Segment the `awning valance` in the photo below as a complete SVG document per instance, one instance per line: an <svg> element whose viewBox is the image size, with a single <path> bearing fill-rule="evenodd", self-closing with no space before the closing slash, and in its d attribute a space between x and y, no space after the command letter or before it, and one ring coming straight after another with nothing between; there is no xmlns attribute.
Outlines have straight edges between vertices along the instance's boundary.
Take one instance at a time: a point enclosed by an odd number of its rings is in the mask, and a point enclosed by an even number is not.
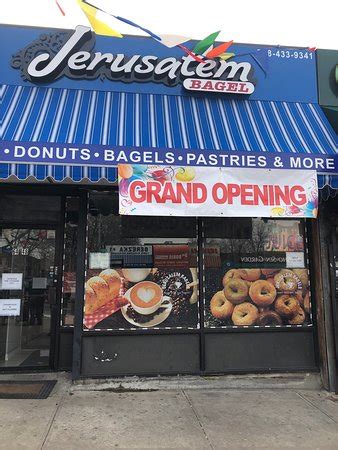
<svg viewBox="0 0 338 450"><path fill-rule="evenodd" d="M1 115L1 138L5 141L43 142L77 144L96 144L114 146L132 146L148 148L164 147L169 148L255 152L278 152L310 154L338 154L337 137L318 104L312 104L223 99L219 97L198 97L60 89L2 85L0 93L2 98ZM59 181L67 179L78 182L85 180L95 182L101 179L116 182L116 168L29 164L1 164L0 166L0 178L4 180L14 175L21 180L33 177L41 181L49 177ZM319 176L319 187L329 184L338 188L338 180L333 176Z"/></svg>

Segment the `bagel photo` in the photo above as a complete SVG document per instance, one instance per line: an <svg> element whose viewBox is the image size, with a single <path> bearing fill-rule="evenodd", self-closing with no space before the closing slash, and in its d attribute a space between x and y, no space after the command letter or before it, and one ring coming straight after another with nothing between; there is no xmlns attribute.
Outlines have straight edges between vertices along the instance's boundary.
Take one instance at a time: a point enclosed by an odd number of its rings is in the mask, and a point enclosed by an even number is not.
<svg viewBox="0 0 338 450"><path fill-rule="evenodd" d="M311 308L308 270L304 268L230 268L220 275L219 289L209 294L206 316L206 326L214 327L219 326L281 326L304 325L311 322Z"/></svg>

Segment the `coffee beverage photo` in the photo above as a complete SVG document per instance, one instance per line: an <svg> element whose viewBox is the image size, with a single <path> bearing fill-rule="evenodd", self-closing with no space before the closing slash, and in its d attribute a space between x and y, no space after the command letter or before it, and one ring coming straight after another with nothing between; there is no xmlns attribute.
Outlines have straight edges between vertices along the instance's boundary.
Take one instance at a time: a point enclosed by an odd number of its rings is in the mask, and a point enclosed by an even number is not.
<svg viewBox="0 0 338 450"><path fill-rule="evenodd" d="M157 284L153 282L149 281L141 281L132 287L130 293L130 302L133 308L139 313L145 315L152 314L158 309L162 302L163 298L163 292L161 287Z"/></svg>

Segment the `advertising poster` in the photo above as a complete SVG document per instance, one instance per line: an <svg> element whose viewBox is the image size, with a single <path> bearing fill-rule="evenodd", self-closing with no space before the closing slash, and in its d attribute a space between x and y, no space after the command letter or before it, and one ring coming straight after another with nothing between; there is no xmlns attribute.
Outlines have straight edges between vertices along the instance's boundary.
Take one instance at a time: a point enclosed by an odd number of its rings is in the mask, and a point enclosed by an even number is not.
<svg viewBox="0 0 338 450"><path fill-rule="evenodd" d="M307 268L295 269L262 268L232 268L221 274L208 272L206 301L205 308L205 326L211 328L241 326L263 326L307 325L311 324L310 307L309 276Z"/></svg>
<svg viewBox="0 0 338 450"><path fill-rule="evenodd" d="M85 287L84 328L88 330L155 328L198 328L198 291L197 272L196 268L183 267L180 263L178 267L172 268L165 267L151 268L130 268L98 270L88 270ZM156 251L157 259L165 253Z"/></svg>
<svg viewBox="0 0 338 450"><path fill-rule="evenodd" d="M317 218L318 196L317 176L315 171L302 171L275 169L238 169L202 167L154 166L120 164L118 168L119 176L119 211L120 215L151 216L197 216L214 217L218 216L233 217L289 217Z"/></svg>

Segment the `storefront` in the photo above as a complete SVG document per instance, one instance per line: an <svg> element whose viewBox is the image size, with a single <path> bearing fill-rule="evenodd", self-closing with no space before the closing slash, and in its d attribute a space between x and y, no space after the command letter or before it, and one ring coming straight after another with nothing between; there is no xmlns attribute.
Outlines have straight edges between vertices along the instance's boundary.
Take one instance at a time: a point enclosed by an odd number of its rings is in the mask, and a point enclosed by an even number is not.
<svg viewBox="0 0 338 450"><path fill-rule="evenodd" d="M1 186L1 319L0 365L3 370L42 368L71 370L74 377L170 374L208 374L283 371L321 371L324 378L329 364L324 336L327 330L321 314L323 304L322 278L318 277L321 258L317 214L322 215L318 193L337 172L337 137L318 103L315 52L303 49L233 44L234 60L198 62L183 56L180 49L167 49L150 39L131 37L118 38L95 37L85 26L73 31L2 26L0 37L6 44L0 53L5 69L1 82L2 103Z"/></svg>

